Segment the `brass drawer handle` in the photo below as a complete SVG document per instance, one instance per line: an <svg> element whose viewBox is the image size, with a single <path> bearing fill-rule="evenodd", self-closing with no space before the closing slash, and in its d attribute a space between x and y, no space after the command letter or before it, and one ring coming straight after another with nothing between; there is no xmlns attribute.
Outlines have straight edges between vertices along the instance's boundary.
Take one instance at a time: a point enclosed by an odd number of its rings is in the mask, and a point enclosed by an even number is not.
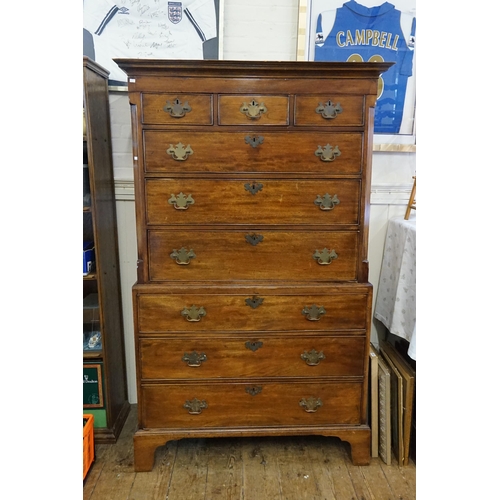
<svg viewBox="0 0 500 500"><path fill-rule="evenodd" d="M248 183L244 184L244 188L253 195L254 195L263 188L263 184L254 182L255 183Z"/></svg>
<svg viewBox="0 0 500 500"><path fill-rule="evenodd" d="M173 205L175 209L180 210L188 210L189 206L195 203L194 199L192 198L191 194L187 195L187 196L182 192L177 195L172 194L168 202L169 204Z"/></svg>
<svg viewBox="0 0 500 500"><path fill-rule="evenodd" d="M261 116L267 112L267 108L263 102L259 104L254 98L247 104L245 101L240 108L240 112L242 113L250 119L255 120L260 119Z"/></svg>
<svg viewBox="0 0 500 500"><path fill-rule="evenodd" d="M188 265L190 262L190 260L196 258L196 255L192 249L188 251L186 248L182 247L182 248L178 250L174 249L170 256L173 260L174 259L177 264L182 265Z"/></svg>
<svg viewBox="0 0 500 500"><path fill-rule="evenodd" d="M245 299L245 304L253 309L255 309L258 307L263 303L264 299L260 297L252 296L254 297Z"/></svg>
<svg viewBox="0 0 500 500"><path fill-rule="evenodd" d="M196 415L201 414L204 409L208 408L208 404L205 400L201 400L201 401L196 398L192 399L194 400L187 400L183 406L184 408L188 409L188 413L192 415Z"/></svg>
<svg viewBox="0 0 500 500"><path fill-rule="evenodd" d="M305 411L309 413L313 413L317 411L323 404L322 400L319 398L310 397L308 398L302 398L299 403L300 406L304 408Z"/></svg>
<svg viewBox="0 0 500 500"><path fill-rule="evenodd" d="M246 387L244 391L252 396L255 396L263 391L261 386L253 386L251 387Z"/></svg>
<svg viewBox="0 0 500 500"><path fill-rule="evenodd" d="M251 147L255 148L262 144L264 142L264 138L261 136L252 136L248 135L246 136L245 137L245 143L250 145Z"/></svg>
<svg viewBox="0 0 500 500"><path fill-rule="evenodd" d="M195 351L191 352L193 353L184 353L184 356L180 359L188 364L187 365L187 366L192 367L197 367L201 366L201 363L207 360L207 357L205 353L198 353Z"/></svg>
<svg viewBox="0 0 500 500"><path fill-rule="evenodd" d="M307 365L311 366L315 366L319 365L320 361L324 360L325 358L323 351L318 352L314 349L313 348L310 352L306 351L305 350L303 354L301 354L301 359L305 361Z"/></svg>
<svg viewBox="0 0 500 500"><path fill-rule="evenodd" d="M332 119L336 118L338 114L342 113L343 109L339 103L335 104L330 100L329 100L324 103L324 105L321 101L315 111L319 114L326 119Z"/></svg>
<svg viewBox="0 0 500 500"><path fill-rule="evenodd" d="M253 352L255 352L260 348L263 346L263 342L259 341L248 341L246 342L245 343L245 347Z"/></svg>
<svg viewBox="0 0 500 500"><path fill-rule="evenodd" d="M187 160L189 156L193 154L194 152L189 144L185 146L180 142L174 147L171 143L170 146L166 151L166 152L171 155L174 160L179 161L183 161Z"/></svg>
<svg viewBox="0 0 500 500"><path fill-rule="evenodd" d="M332 249L331 251L326 248L320 251L317 249L313 255L313 258L321 265L327 265L331 264L332 261L338 258L338 256L335 251L335 250Z"/></svg>
<svg viewBox="0 0 500 500"><path fill-rule="evenodd" d="M314 202L314 204L320 208L322 210L327 211L332 210L335 206L339 204L340 202L336 194L332 196L327 193L322 197L318 194L317 197Z"/></svg>
<svg viewBox="0 0 500 500"><path fill-rule="evenodd" d="M342 154L337 146L334 147L329 144L325 146L318 146L318 148L315 152L316 156L320 157L321 161L330 162L334 160Z"/></svg>
<svg viewBox="0 0 500 500"><path fill-rule="evenodd" d="M306 305L302 311L302 314L306 316L306 318L310 321L318 321L322 315L326 313L326 311L323 306L319 306L319 307L314 304L309 309Z"/></svg>
<svg viewBox="0 0 500 500"><path fill-rule="evenodd" d="M193 305L189 308L185 308L181 311L181 315L188 321L192 322L196 322L200 321L202 317L206 316L206 312L204 308L202 307L198 308L194 305Z"/></svg>
<svg viewBox="0 0 500 500"><path fill-rule="evenodd" d="M171 102L166 100L166 104L163 108L163 111L167 113L171 116L175 118L181 118L185 116L185 114L191 111L191 107L189 105L187 101L183 104L180 99L176 98Z"/></svg>
<svg viewBox="0 0 500 500"><path fill-rule="evenodd" d="M263 241L264 237L261 235L253 233L254 234L249 234L245 235L245 240L253 246L255 246L259 243Z"/></svg>

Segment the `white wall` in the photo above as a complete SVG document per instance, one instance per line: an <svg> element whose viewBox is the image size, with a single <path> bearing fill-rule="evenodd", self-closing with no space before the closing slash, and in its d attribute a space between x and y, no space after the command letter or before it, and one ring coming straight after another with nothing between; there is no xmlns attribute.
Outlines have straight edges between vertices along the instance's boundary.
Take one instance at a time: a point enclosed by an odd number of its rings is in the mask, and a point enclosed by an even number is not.
<svg viewBox="0 0 500 500"><path fill-rule="evenodd" d="M224 0L223 58L245 60L296 60L298 8L298 0L255 0L251 2L244 0ZM127 94L123 92L110 92L110 102L113 155L116 193L125 335L125 341L129 398L131 403L137 403L137 395L135 379L135 359L131 288L136 279L136 259L135 220L130 113ZM373 159L370 230L369 246L370 280L374 287L374 301L376 296L387 223L390 217L404 214L411 189L412 179L416 169L415 153L392 153L374 152ZM372 342L378 346L378 329L381 325L376 323L372 329Z"/></svg>

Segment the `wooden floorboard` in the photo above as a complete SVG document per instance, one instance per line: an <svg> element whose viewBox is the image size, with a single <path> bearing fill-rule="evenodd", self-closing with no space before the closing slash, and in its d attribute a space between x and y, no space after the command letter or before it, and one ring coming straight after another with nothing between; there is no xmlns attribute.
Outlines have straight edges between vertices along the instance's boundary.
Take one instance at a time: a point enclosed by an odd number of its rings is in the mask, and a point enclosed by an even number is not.
<svg viewBox="0 0 500 500"><path fill-rule="evenodd" d="M154 469L150 472L135 473L133 465L133 436L137 423L137 404L133 406L117 443L110 445L100 444L95 447L96 458L83 484L83 500L416 500L416 465L411 459L408 466L400 467L393 456L392 465L388 466L379 458L372 458L369 466L354 466L350 459L350 445L337 439L318 436L245 438L187 439L167 443L156 450Z"/></svg>

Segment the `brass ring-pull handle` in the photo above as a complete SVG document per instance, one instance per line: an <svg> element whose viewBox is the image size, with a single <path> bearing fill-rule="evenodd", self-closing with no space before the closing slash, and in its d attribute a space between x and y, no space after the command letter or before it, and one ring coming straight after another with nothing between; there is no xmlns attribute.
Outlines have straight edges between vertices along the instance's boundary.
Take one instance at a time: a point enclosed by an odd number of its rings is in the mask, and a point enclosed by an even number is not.
<svg viewBox="0 0 500 500"><path fill-rule="evenodd" d="M204 308L202 307L198 308L194 305L193 305L189 308L185 308L181 311L181 315L188 321L192 322L196 322L200 321L202 317L206 316L206 312Z"/></svg>
<svg viewBox="0 0 500 500"><path fill-rule="evenodd" d="M326 311L323 306L319 306L319 307L314 304L309 309L306 305L302 311L302 314L306 316L306 318L310 321L318 321L322 315L326 313Z"/></svg>
<svg viewBox="0 0 500 500"><path fill-rule="evenodd" d="M252 182L254 183L246 183L244 184L244 188L253 195L254 195L263 188L263 184L256 182Z"/></svg>
<svg viewBox="0 0 500 500"><path fill-rule="evenodd" d="M182 247L182 248L178 250L174 249L170 256L173 260L174 259L177 264L182 265L188 265L190 262L190 260L196 258L196 255L192 249L188 251L186 248Z"/></svg>
<svg viewBox="0 0 500 500"><path fill-rule="evenodd" d="M258 307L263 303L264 299L260 297L254 296L251 298L249 298L245 299L245 304L253 309L255 309Z"/></svg>
<svg viewBox="0 0 500 500"><path fill-rule="evenodd" d="M260 118L263 114L267 112L267 108L263 102L259 104L254 98L247 104L245 101L240 108L240 112L242 113L250 119L255 120Z"/></svg>
<svg viewBox="0 0 500 500"><path fill-rule="evenodd" d="M180 99L176 98L171 102L166 100L166 104L163 108L163 111L167 113L171 116L175 118L181 118L185 116L185 114L191 111L191 107L189 105L187 101L183 104Z"/></svg>
<svg viewBox="0 0 500 500"><path fill-rule="evenodd" d="M309 413L313 413L317 411L323 404L322 400L319 398L310 397L308 398L302 398L299 403L300 406L304 408L305 411Z"/></svg>
<svg viewBox="0 0 500 500"><path fill-rule="evenodd" d="M188 210L189 206L195 203L194 199L192 198L191 194L186 195L181 192L177 195L171 194L171 196L167 203L172 204L174 208L178 210Z"/></svg>
<svg viewBox="0 0 500 500"><path fill-rule="evenodd" d="M315 366L319 365L320 361L324 360L325 358L323 351L318 352L314 349L310 350L312 351L304 351L303 355L302 353L301 355L301 359L305 361L307 365L311 366Z"/></svg>
<svg viewBox="0 0 500 500"><path fill-rule="evenodd" d="M249 234L245 235L245 240L253 246L255 246L262 241L263 241L264 237L261 235L253 233L254 234Z"/></svg>
<svg viewBox="0 0 500 500"><path fill-rule="evenodd" d="M176 146L170 145L166 152L171 155L174 160L179 161L183 161L187 160L189 156L193 154L194 152L189 144L185 147L180 141Z"/></svg>
<svg viewBox="0 0 500 500"><path fill-rule="evenodd" d="M331 251L326 248L320 251L317 249L313 255L313 258L321 265L327 265L331 264L332 261L338 258L338 256L335 251L335 250L332 249Z"/></svg>
<svg viewBox="0 0 500 500"><path fill-rule="evenodd" d="M248 341L246 342L245 343L245 347L253 352L257 351L257 350L263 346L263 342L259 341Z"/></svg>
<svg viewBox="0 0 500 500"><path fill-rule="evenodd" d="M205 400L201 400L201 401L196 398L192 399L194 400L186 400L185 404L182 406L187 409L188 409L188 413L192 415L196 415L201 414L204 409L208 408L208 404Z"/></svg>
<svg viewBox="0 0 500 500"><path fill-rule="evenodd" d="M255 148L260 145L264 142L264 138L261 136L252 136L248 135L246 136L245 137L245 143L250 145L251 147Z"/></svg>
<svg viewBox="0 0 500 500"><path fill-rule="evenodd" d="M320 157L321 161L330 162L334 160L342 154L337 146L334 147L329 144L325 146L318 146L318 148L315 152L316 156Z"/></svg>
<svg viewBox="0 0 500 500"><path fill-rule="evenodd" d="M336 194L332 196L327 193L322 197L318 194L317 197L314 202L314 204L320 208L322 210L327 211L332 210L335 206L339 204L340 202Z"/></svg>
<svg viewBox="0 0 500 500"><path fill-rule="evenodd" d="M187 366L192 367L197 367L201 366L201 363L207 360L207 357L205 353L198 353L195 351L191 352L193 353L184 353L183 358L182 356L181 360L187 363Z"/></svg>
<svg viewBox="0 0 500 500"><path fill-rule="evenodd" d="M342 113L343 109L339 103L335 104L330 100L329 100L324 103L320 102L318 106L315 111L319 114L326 119L332 119L336 118L338 114Z"/></svg>
<svg viewBox="0 0 500 500"><path fill-rule="evenodd" d="M245 388L245 392L246 392L252 396L255 396L263 391L261 386L253 386L251 387L247 387Z"/></svg>

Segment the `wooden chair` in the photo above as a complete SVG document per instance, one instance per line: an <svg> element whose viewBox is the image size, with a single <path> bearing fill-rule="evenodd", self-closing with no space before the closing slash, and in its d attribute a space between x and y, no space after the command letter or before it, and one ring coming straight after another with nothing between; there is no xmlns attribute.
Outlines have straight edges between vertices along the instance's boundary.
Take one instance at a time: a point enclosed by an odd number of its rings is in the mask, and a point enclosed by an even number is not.
<svg viewBox="0 0 500 500"><path fill-rule="evenodd" d="M414 181L406 211L404 218L406 220L408 220L412 209L416 210L416 198L415 200L416 192L416 176L413 176Z"/></svg>

